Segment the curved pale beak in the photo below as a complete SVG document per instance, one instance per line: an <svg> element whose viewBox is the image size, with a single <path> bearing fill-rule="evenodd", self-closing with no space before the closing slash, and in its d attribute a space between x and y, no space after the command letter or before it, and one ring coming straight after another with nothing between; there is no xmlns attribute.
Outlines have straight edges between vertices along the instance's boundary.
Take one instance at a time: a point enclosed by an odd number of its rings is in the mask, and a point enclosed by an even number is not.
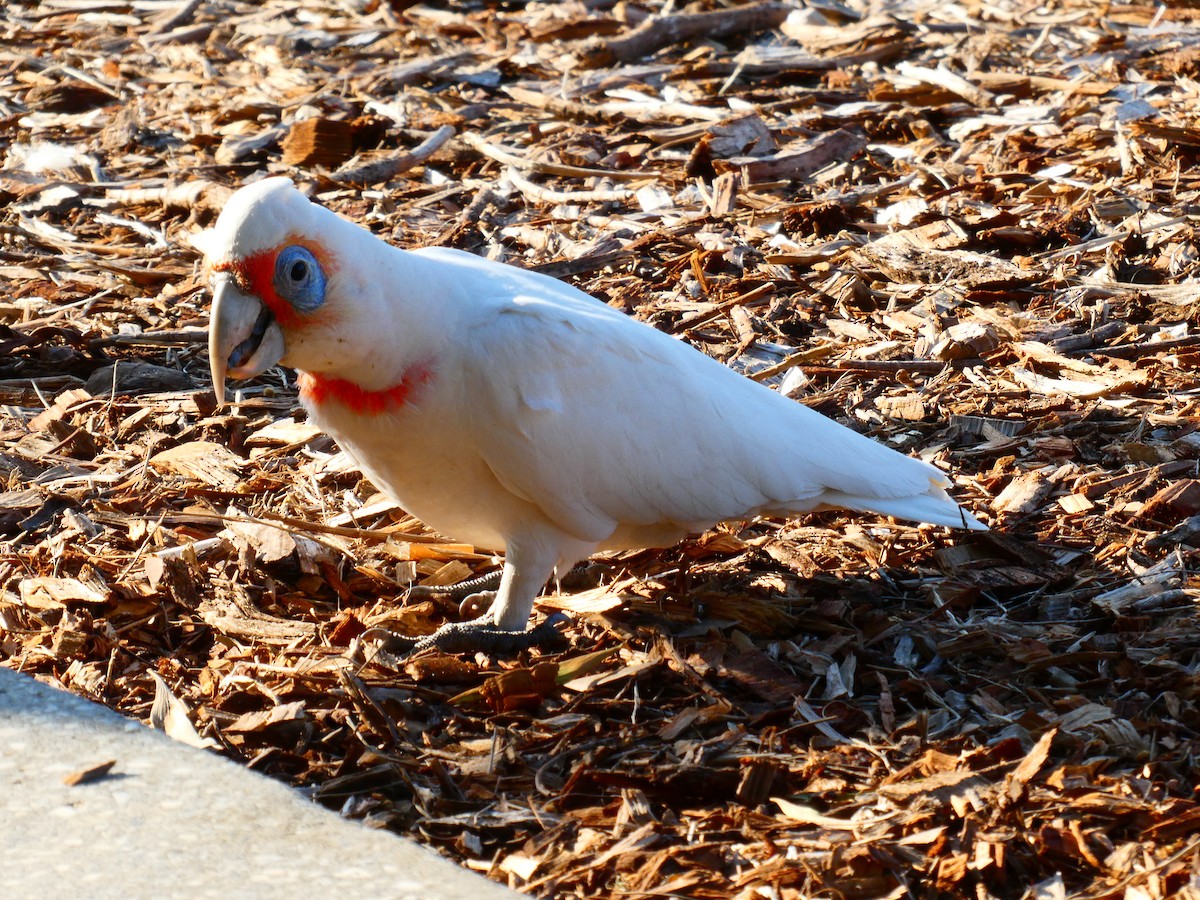
<svg viewBox="0 0 1200 900"><path fill-rule="evenodd" d="M223 404L226 375L239 379L253 377L279 363L286 351L283 333L271 313L257 297L242 293L229 273L218 273L212 281L213 302L210 318L209 349L211 374L218 405Z"/></svg>

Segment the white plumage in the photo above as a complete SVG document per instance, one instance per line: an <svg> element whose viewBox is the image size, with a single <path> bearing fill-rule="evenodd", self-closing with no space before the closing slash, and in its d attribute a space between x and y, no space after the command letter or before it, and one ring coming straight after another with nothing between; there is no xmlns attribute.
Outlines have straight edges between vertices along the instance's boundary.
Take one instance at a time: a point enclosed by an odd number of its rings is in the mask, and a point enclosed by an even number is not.
<svg viewBox="0 0 1200 900"><path fill-rule="evenodd" d="M505 553L505 569L490 618L502 630L525 629L536 594L552 574L600 549L664 546L722 520L835 506L955 527L984 528L945 494L946 478L932 466L887 448L741 376L676 339L644 325L557 280L448 249L402 251L308 200L287 180L273 177L237 191L202 244L215 281L210 357L219 397L227 374L249 378L280 361L301 371L302 398L313 420L354 457L368 477L408 511L446 535Z"/></svg>

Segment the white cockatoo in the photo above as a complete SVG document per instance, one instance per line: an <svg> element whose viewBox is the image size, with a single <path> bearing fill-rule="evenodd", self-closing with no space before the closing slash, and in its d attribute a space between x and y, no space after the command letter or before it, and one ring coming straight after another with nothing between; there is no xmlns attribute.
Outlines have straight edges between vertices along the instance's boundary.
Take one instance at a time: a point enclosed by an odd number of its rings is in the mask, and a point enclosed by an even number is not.
<svg viewBox="0 0 1200 900"><path fill-rule="evenodd" d="M889 449L730 369L689 346L558 280L447 248L401 250L310 200L287 179L273 176L239 190L229 198L214 227L196 240L206 254L213 294L209 348L216 397L223 399L226 376L248 379L279 363L298 369L300 397L314 423L334 438L372 482L412 514L445 535L505 554L502 576L489 613L475 622L442 629L488 643L484 632L526 633L535 597L551 577L596 551L666 546L721 521L839 507L957 528L986 528L946 495L947 478L933 466Z"/></svg>

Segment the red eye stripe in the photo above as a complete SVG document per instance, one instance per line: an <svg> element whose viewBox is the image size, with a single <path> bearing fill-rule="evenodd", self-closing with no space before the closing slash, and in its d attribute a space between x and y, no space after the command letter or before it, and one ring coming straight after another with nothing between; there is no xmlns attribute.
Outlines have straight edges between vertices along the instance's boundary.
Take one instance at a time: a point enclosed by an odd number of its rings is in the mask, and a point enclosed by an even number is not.
<svg viewBox="0 0 1200 900"><path fill-rule="evenodd" d="M293 327L300 324L300 315L288 302L279 296L274 287L274 278L277 256L281 248L277 247L250 255L243 260L235 267L235 271L244 277L251 292L258 296L275 317L282 328Z"/></svg>
<svg viewBox="0 0 1200 900"><path fill-rule="evenodd" d="M280 326L286 328L297 327L312 321L312 317L301 314L275 291L274 278L278 253L285 247L296 245L305 246L317 259L328 278L332 271L325 254L321 249L301 240L288 240L280 245L251 254L243 258L222 262L212 268L216 272L229 271L233 273L240 289L258 297L270 311Z"/></svg>

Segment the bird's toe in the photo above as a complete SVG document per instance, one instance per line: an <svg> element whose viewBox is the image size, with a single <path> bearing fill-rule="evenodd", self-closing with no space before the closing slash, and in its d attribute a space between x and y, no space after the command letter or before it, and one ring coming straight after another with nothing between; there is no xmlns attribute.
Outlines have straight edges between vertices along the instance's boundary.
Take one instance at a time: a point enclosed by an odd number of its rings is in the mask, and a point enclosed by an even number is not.
<svg viewBox="0 0 1200 900"><path fill-rule="evenodd" d="M565 615L558 613L531 629L513 630L499 629L488 616L472 621L445 624L433 633L417 641L413 647L412 654L433 648L447 653L466 652L479 652L509 654L549 643L562 637L557 627L568 619Z"/></svg>
<svg viewBox="0 0 1200 900"><path fill-rule="evenodd" d="M501 569L452 585L441 586L415 585L408 588L406 598L409 603L426 600L441 601L449 601L453 603L459 603L475 595L486 594L494 597L494 591L499 585L502 575Z"/></svg>

